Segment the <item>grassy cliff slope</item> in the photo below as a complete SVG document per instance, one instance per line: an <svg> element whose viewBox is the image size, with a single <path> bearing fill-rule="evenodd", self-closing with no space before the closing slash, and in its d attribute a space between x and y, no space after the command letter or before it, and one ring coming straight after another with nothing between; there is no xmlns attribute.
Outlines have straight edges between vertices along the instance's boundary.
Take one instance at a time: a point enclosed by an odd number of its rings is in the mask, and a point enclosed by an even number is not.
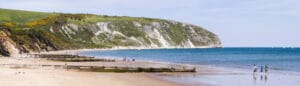
<svg viewBox="0 0 300 86"><path fill-rule="evenodd" d="M135 47L144 48L184 48L207 47L222 47L219 39L215 34L208 31L200 27L195 25L187 24L175 21L159 19L138 17L116 16L97 15L89 14L74 14L52 13L37 12L14 10L4 9L0 9L0 31L6 33L8 38L12 40L17 48L22 52L46 51L59 50L70 49L93 48Z"/></svg>

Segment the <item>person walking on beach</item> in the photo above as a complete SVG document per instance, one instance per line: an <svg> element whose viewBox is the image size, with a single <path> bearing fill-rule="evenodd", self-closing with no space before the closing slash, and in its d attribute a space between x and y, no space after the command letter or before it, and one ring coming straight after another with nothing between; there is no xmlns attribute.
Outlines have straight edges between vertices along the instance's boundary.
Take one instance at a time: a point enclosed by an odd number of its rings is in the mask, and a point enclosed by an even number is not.
<svg viewBox="0 0 300 86"><path fill-rule="evenodd" d="M125 58L124 56L123 61L126 62L127 60L126 56Z"/></svg>
<svg viewBox="0 0 300 86"><path fill-rule="evenodd" d="M264 72L264 68L261 64L260 71L262 74Z"/></svg>
<svg viewBox="0 0 300 86"><path fill-rule="evenodd" d="M254 75L257 71L257 67L256 64L254 64L253 73Z"/></svg>
<svg viewBox="0 0 300 86"><path fill-rule="evenodd" d="M268 66L266 64L264 68L265 69L265 73L268 73Z"/></svg>

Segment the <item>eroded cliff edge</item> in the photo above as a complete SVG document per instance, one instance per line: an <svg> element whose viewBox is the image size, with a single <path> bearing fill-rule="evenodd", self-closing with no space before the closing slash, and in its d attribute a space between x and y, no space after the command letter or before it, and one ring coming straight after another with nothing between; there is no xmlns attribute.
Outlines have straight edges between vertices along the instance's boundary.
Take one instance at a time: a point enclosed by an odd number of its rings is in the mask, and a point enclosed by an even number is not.
<svg viewBox="0 0 300 86"><path fill-rule="evenodd" d="M73 14L51 13L34 12L14 10L0 9L0 26L0 36L2 40L0 43L0 54L6 56L10 56L17 53L22 53L46 51L50 51L72 49L95 48L166 48L209 48L222 47L220 40L217 35L201 27L195 25L178 22L176 21L159 19L138 17L114 16L83 14Z"/></svg>

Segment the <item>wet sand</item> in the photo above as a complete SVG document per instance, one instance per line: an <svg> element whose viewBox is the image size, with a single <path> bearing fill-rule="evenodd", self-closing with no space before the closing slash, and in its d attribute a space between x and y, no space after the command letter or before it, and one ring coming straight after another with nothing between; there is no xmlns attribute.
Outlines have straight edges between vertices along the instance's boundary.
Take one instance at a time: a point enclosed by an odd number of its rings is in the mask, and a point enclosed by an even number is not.
<svg viewBox="0 0 300 86"><path fill-rule="evenodd" d="M195 74L159 74L157 77L167 80L175 82L180 82L186 84L190 86L197 86L201 84L201 85L212 86L299 86L300 82L300 73L298 72L285 71L271 70L267 73L262 72L257 72L254 76L251 69L242 69L226 68L226 69L218 67L204 67L205 70L201 71L199 71Z"/></svg>

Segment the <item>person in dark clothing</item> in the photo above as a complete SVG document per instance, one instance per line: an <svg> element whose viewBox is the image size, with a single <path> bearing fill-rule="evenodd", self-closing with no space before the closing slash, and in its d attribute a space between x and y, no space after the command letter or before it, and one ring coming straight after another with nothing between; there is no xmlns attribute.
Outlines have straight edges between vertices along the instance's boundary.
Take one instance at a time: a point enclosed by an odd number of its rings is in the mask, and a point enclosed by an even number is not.
<svg viewBox="0 0 300 86"><path fill-rule="evenodd" d="M260 72L263 72L264 71L264 67L262 65L260 68Z"/></svg>
<svg viewBox="0 0 300 86"><path fill-rule="evenodd" d="M265 69L265 73L268 73L268 66L266 64L264 68Z"/></svg>

